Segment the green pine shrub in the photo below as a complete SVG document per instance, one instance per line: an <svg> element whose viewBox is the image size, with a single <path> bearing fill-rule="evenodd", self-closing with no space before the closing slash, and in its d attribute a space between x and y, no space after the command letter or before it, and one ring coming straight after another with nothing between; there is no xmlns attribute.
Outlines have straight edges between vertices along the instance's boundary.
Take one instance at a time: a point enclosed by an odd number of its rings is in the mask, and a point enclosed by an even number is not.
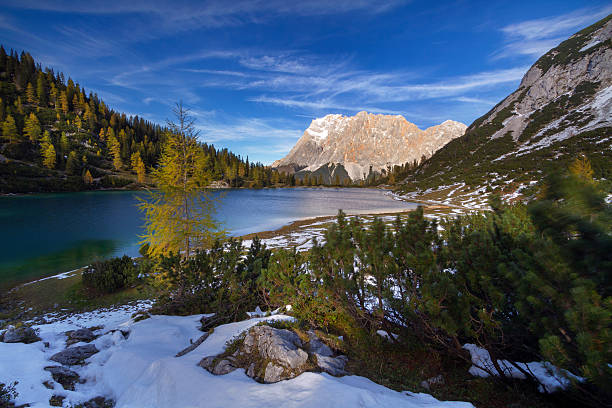
<svg viewBox="0 0 612 408"><path fill-rule="evenodd" d="M258 306L264 305L266 301L263 289L257 284L263 271L267 269L271 253L258 238L254 238L245 256L243 256L242 240L230 239L224 242L217 241L209 251L197 251L190 259L173 254L159 257L157 266L156 279L164 292L154 309L154 313L185 315L200 313L216 313L210 324L218 324L245 319L247 311L252 311Z"/></svg>
<svg viewBox="0 0 612 408"><path fill-rule="evenodd" d="M138 271L132 259L128 256L124 256L95 262L82 273L82 285L96 295L103 294L113 293L130 286L136 281Z"/></svg>

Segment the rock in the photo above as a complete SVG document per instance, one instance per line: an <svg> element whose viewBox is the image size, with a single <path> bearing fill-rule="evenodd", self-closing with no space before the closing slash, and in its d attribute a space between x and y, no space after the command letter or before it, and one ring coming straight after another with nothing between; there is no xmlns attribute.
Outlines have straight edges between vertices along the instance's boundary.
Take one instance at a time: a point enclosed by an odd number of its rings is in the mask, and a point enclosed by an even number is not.
<svg viewBox="0 0 612 408"><path fill-rule="evenodd" d="M285 368L272 362L271 362L266 365L263 381L266 383L274 383L286 379L293 378L285 374Z"/></svg>
<svg viewBox="0 0 612 408"><path fill-rule="evenodd" d="M68 348L64 350L53 355L50 359L64 365L72 365L81 364L83 361L99 351L94 345L90 344L86 345Z"/></svg>
<svg viewBox="0 0 612 408"><path fill-rule="evenodd" d="M246 375L252 378L255 376L255 363L251 363L246 371Z"/></svg>
<svg viewBox="0 0 612 408"><path fill-rule="evenodd" d="M238 368L245 368L246 375L260 382L267 383L273 383L284 380L294 378L306 371L324 371L332 375L338 376L346 374L344 368L348 360L346 356L334 356L332 349L322 342L313 331L308 332L309 342L305 344L296 333L290 330L274 328L266 325L259 325L251 328L245 335L243 340L235 350L232 346L231 356L229 351L219 356L208 356L201 360L199 365L214 374L219 375L226 374Z"/></svg>
<svg viewBox="0 0 612 408"><path fill-rule="evenodd" d="M107 399L104 397L100 396L90 399L81 405L85 408L112 408L115 406L115 402L111 399Z"/></svg>
<svg viewBox="0 0 612 408"><path fill-rule="evenodd" d="M333 351L325 344L323 343L313 331L309 331L308 333L310 340L308 344L308 351L315 354L328 357L333 355Z"/></svg>
<svg viewBox="0 0 612 408"><path fill-rule="evenodd" d="M310 340L307 346L309 352L314 355L318 368L334 376L339 376L347 374L344 368L348 360L347 356L341 355L333 358L334 354L330 347L323 343L313 331L308 331L308 335Z"/></svg>
<svg viewBox="0 0 612 408"><path fill-rule="evenodd" d="M31 343L36 342L40 340L35 330L29 327L18 327L20 328L9 327L5 332L3 336L3 342L8 343Z"/></svg>
<svg viewBox="0 0 612 408"><path fill-rule="evenodd" d="M222 359L216 366L213 371L213 374L219 375L223 375L231 372L238 368L231 363L233 362L229 359Z"/></svg>
<svg viewBox="0 0 612 408"><path fill-rule="evenodd" d="M301 349L303 345L298 335L292 331L284 329L276 329L269 326L255 326L249 330L244 340L243 347L243 352L248 354L255 351L261 359L269 361L284 367L289 371L298 370L301 366L305 365L308 359L308 353ZM288 378L292 378L296 375L287 374Z"/></svg>
<svg viewBox="0 0 612 408"><path fill-rule="evenodd" d="M346 356L342 355L335 357L321 355L315 354L316 359L318 367L322 370L334 376L339 376L347 374L344 368L348 360Z"/></svg>
<svg viewBox="0 0 612 408"><path fill-rule="evenodd" d="M75 372L67 368L60 366L49 366L44 368L45 370L50 372L54 380L61 385L66 390L74 391L74 384L80 381L79 375Z"/></svg>
<svg viewBox="0 0 612 408"><path fill-rule="evenodd" d="M431 386L438 385L443 385L445 382L444 378L441 374L437 376L433 377L423 381L420 384L420 386L427 390L430 390Z"/></svg>
<svg viewBox="0 0 612 408"><path fill-rule="evenodd" d="M82 328L74 331L70 331L66 332L68 339L66 342L67 345L69 345L80 342L89 342L93 340L97 337L91 330L86 328Z"/></svg>
<svg viewBox="0 0 612 408"><path fill-rule="evenodd" d="M66 397L64 396L57 395L53 395L49 400L49 405L55 407L61 407L63 406L63 402Z"/></svg>
<svg viewBox="0 0 612 408"><path fill-rule="evenodd" d="M237 369L239 367L235 365L235 361L232 357L222 358L218 358L215 356L209 356L202 359L198 365L206 369L213 374L218 375L224 375L229 373Z"/></svg>

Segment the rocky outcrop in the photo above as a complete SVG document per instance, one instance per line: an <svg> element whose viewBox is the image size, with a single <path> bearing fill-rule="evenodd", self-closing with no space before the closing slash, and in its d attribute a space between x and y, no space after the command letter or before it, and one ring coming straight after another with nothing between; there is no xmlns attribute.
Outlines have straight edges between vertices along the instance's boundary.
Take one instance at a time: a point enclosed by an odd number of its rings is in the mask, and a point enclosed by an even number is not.
<svg viewBox="0 0 612 408"><path fill-rule="evenodd" d="M510 132L515 141L520 138L530 122L538 119L538 114L542 109L561 98L574 96L573 109L567 110L565 114L579 111L583 118L591 117L581 126L586 130L612 125L612 93L609 89L612 84L612 50L610 43L612 36L612 19L608 19L596 26L576 34L538 60L524 76L518 89L504 100L489 113L483 123L487 125L506 110L511 109L511 115L504 118L503 127L495 132L492 137L500 137ZM538 131L552 125L562 131L560 119L566 115L562 114L550 115L540 125ZM597 94L603 92L608 92L604 106L600 103L595 103Z"/></svg>
<svg viewBox="0 0 612 408"><path fill-rule="evenodd" d="M65 367L61 366L50 366L43 369L49 371L56 382L62 385L62 387L66 390L74 391L75 387L73 386L78 382L80 382L80 378L77 373Z"/></svg>
<svg viewBox="0 0 612 408"><path fill-rule="evenodd" d="M80 342L84 342L89 343L97 337L91 330L86 328L66 332L67 338L66 345L74 344Z"/></svg>
<svg viewBox="0 0 612 408"><path fill-rule="evenodd" d="M72 347L66 349L51 356L50 359L64 365L73 365L82 364L84 360L95 354L99 351L94 344L88 344L88 345Z"/></svg>
<svg viewBox="0 0 612 408"><path fill-rule="evenodd" d="M41 340L38 336L36 331L29 327L20 327L16 328L11 326L5 331L0 340L6 343L31 343L36 342Z"/></svg>
<svg viewBox="0 0 612 408"><path fill-rule="evenodd" d="M379 171L390 166L420 161L424 157L428 157L451 140L462 135L467 127L463 123L448 121L423 131L400 115L377 115L359 111L357 115L350 117L335 114L314 120L286 157L274 162L272 166L284 171L299 170L313 172L326 165L342 165L352 180L364 179L370 170Z"/></svg>
<svg viewBox="0 0 612 408"><path fill-rule="evenodd" d="M314 332L308 332L309 339L306 343L293 331L285 329L279 329L263 325L251 328L247 333L237 349L230 354L226 353L218 356L209 356L202 359L199 365L215 375L222 375L233 371L238 368L244 368L247 375L260 382L267 383L273 383L284 380L294 378L306 371L324 371L336 376L346 374L344 368L347 361L346 356L334 356L333 351L318 338Z"/></svg>

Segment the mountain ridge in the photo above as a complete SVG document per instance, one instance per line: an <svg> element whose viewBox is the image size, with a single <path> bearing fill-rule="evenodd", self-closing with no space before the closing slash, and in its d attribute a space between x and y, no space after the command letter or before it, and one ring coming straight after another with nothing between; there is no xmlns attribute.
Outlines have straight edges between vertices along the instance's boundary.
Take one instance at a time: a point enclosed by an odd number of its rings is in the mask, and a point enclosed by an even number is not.
<svg viewBox="0 0 612 408"><path fill-rule="evenodd" d="M352 180L365 179L370 171L382 171L391 166L420 161L430 156L449 141L463 134L467 126L461 123L449 120L423 130L400 115L373 114L362 111L353 116L346 116L338 114L331 114L313 120L302 136L286 156L274 162L271 167L296 172L304 171L314 172L326 165L342 165Z"/></svg>
<svg viewBox="0 0 612 408"><path fill-rule="evenodd" d="M585 155L592 164L596 178L612 179L612 149L609 141L612 140L612 14L575 34L539 58L526 73L517 89L469 126L464 135L451 141L411 172L399 188L403 191L419 191L462 183L473 187L484 186L493 191L505 183L515 183L518 190L540 179L546 174L568 166L579 155Z"/></svg>

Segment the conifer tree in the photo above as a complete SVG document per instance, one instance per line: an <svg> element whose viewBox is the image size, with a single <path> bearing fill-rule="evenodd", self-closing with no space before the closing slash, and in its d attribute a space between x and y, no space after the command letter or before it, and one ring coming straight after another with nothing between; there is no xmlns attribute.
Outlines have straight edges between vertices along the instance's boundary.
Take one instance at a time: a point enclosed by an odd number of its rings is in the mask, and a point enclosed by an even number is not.
<svg viewBox="0 0 612 408"><path fill-rule="evenodd" d="M591 166L590 162L586 156L582 155L577 157L574 162L570 165L569 169L570 173L582 180L586 182L593 183L593 170Z"/></svg>
<svg viewBox="0 0 612 408"><path fill-rule="evenodd" d="M110 152L113 157L113 166L116 170L120 170L123 164L121 158L121 147L118 141L112 133L108 140L109 148Z"/></svg>
<svg viewBox="0 0 612 408"><path fill-rule="evenodd" d="M43 106L47 106L48 104L46 89L45 88L44 75L41 70L37 78L36 92L39 104Z"/></svg>
<svg viewBox="0 0 612 408"><path fill-rule="evenodd" d="M19 114L23 115L24 113L21 97L20 96L15 100L14 104L15 108Z"/></svg>
<svg viewBox="0 0 612 408"><path fill-rule="evenodd" d="M2 129L2 135L9 140L10 143L16 142L18 138L17 129L14 118L9 114L3 124Z"/></svg>
<svg viewBox="0 0 612 408"><path fill-rule="evenodd" d="M48 168L51 169L55 168L56 162L56 152L54 147L52 143L45 143L42 147L43 165Z"/></svg>
<svg viewBox="0 0 612 408"><path fill-rule="evenodd" d="M148 251L150 255L184 254L188 258L192 253L193 249L209 246L222 235L218 228L218 223L213 219L214 201L205 190L210 180L207 159L197 140L198 134L194 126L194 121L189 115L187 111L180 102L173 111L178 122L168 122L168 127L158 168L153 171L152 175L159 190L151 191L149 199L141 202L140 209L144 212L146 232L143 236L143 244L148 244Z"/></svg>
<svg viewBox="0 0 612 408"><path fill-rule="evenodd" d="M51 83L51 88L50 92L51 102L52 103L54 108L57 110L58 106L58 91L55 85L55 83Z"/></svg>
<svg viewBox="0 0 612 408"><path fill-rule="evenodd" d="M62 134L60 140L60 146L62 154L64 155L69 152L70 148L70 142L65 132L62 132Z"/></svg>
<svg viewBox="0 0 612 408"><path fill-rule="evenodd" d="M60 96L60 103L61 109L64 114L67 114L69 111L68 97L67 96L66 91L61 91Z"/></svg>
<svg viewBox="0 0 612 408"><path fill-rule="evenodd" d="M30 113L28 117L25 122L24 131L24 136L28 137L30 141L35 142L40 138L41 134L41 127L39 121L37 117L34 113Z"/></svg>
<svg viewBox="0 0 612 408"><path fill-rule="evenodd" d="M84 183L89 185L93 183L93 178L88 168L84 173L83 175L83 179Z"/></svg>
<svg viewBox="0 0 612 408"><path fill-rule="evenodd" d="M35 104L37 101L36 94L33 86L32 83L28 83L26 90L26 92L27 102L30 104Z"/></svg>
<svg viewBox="0 0 612 408"><path fill-rule="evenodd" d="M65 169L67 173L73 175L78 174L79 167L79 163L77 155L75 151L71 151L68 155L68 156Z"/></svg>
<svg viewBox="0 0 612 408"><path fill-rule="evenodd" d="M131 164L132 168L137 174L138 182L141 183L145 183L146 168L144 163L139 152L136 152L132 154L131 159Z"/></svg>

